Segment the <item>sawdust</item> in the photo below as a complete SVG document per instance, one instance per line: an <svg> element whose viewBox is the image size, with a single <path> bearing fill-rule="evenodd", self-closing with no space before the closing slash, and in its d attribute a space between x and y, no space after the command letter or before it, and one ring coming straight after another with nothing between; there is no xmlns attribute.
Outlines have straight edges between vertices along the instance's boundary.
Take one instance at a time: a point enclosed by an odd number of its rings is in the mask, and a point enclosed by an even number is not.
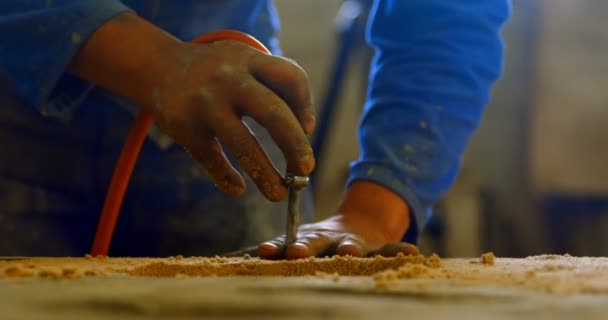
<svg viewBox="0 0 608 320"><path fill-rule="evenodd" d="M491 266L495 265L495 256L493 252L489 252L482 254L480 258L480 262L485 265L489 265Z"/></svg>
<svg viewBox="0 0 608 320"><path fill-rule="evenodd" d="M38 273L38 276L43 277L53 278L57 278L61 277L62 273L61 269L57 267L41 267Z"/></svg>
<svg viewBox="0 0 608 320"><path fill-rule="evenodd" d="M325 279L329 279L335 282L338 282L340 279L340 275L336 272L335 272L332 274L327 273L318 271L315 273L315 277Z"/></svg>
<svg viewBox="0 0 608 320"><path fill-rule="evenodd" d="M438 267L441 263L439 257L435 255L427 258L422 255L407 256L400 253L397 257L380 257L366 258L344 257L339 256L324 258L312 258L288 261L273 261L250 257L236 258L214 257L190 257L186 258L179 256L164 258L115 258L86 256L82 258L45 258L16 261L0 262L0 278L23 277L34 276L50 278L74 278L115 274L124 274L134 276L157 277L190 277L225 276L300 276L328 274L332 277L341 276L368 276L385 270L396 269L407 264L420 264Z"/></svg>
<svg viewBox="0 0 608 320"><path fill-rule="evenodd" d="M437 254L433 253L429 258L425 260L424 264L429 267L432 268L437 268L441 267L441 260L439 256Z"/></svg>
<svg viewBox="0 0 608 320"><path fill-rule="evenodd" d="M379 272L372 275L376 288L388 288L394 285L396 281L402 279L419 278L423 277L426 278L436 278L436 276L432 275L432 269L438 269L442 266L440 257L436 254L432 254L430 257L423 260L421 259L413 264L405 264L396 269L392 269Z"/></svg>
<svg viewBox="0 0 608 320"><path fill-rule="evenodd" d="M484 286L512 287L551 294L570 295L582 293L587 294L608 294L608 258L601 258L548 255L529 257L525 259L518 259L496 258L493 253L486 253L473 263L464 259L454 259L442 260L440 265L429 264L429 257L424 264L406 264L395 270L388 270L377 273L372 276L376 288L386 290L395 288L405 281L412 279L429 279L447 281L452 285L465 287Z"/></svg>
<svg viewBox="0 0 608 320"><path fill-rule="evenodd" d="M34 275L34 273L30 268L19 266L21 265L18 265L14 266L10 266L6 268L5 267L4 274L8 277L29 277Z"/></svg>
<svg viewBox="0 0 608 320"><path fill-rule="evenodd" d="M5 268L3 272L4 277L10 278L29 277L35 277L61 279L78 278L88 276L95 276L108 275L109 273L101 268L85 268L69 266L64 267L56 266L32 265L15 264ZM4 278L1 274L0 278Z"/></svg>
<svg viewBox="0 0 608 320"><path fill-rule="evenodd" d="M313 277L323 281L340 282L344 276L360 276L369 278L369 284L380 290L392 290L408 283L418 286L430 286L436 281L454 286L510 287L554 294L608 294L608 258L600 258L547 255L537 256L520 259L497 258L492 254L484 254L485 258L469 259L442 259L435 255L428 257L422 255L387 257L360 258L348 257L312 258L290 261L273 261L250 257L242 258L206 257L132 258L87 257L83 258L45 258L11 261L0 261L0 278L17 279L36 277L51 279L69 279L94 276L99 277L117 275L125 276L162 277L185 279L195 277L260 276Z"/></svg>
<svg viewBox="0 0 608 320"><path fill-rule="evenodd" d="M394 269L404 264L411 263L425 263L427 259L423 255L413 256L406 256L401 254L393 258L377 257L371 258L337 257L325 258L311 258L288 261L271 261L254 258L233 259L219 258L189 258L178 262L170 260L160 260L132 268L124 269L125 273L136 276L165 277L170 277L180 274L190 276L235 276L299 276L314 275L318 273L335 274L342 276L358 276L371 275L377 272L389 269Z"/></svg>

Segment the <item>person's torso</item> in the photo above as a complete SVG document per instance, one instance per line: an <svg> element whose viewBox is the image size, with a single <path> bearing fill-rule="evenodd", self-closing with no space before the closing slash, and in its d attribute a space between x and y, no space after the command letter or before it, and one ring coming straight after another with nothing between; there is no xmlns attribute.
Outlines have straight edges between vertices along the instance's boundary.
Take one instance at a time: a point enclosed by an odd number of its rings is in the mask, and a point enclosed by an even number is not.
<svg viewBox="0 0 608 320"><path fill-rule="evenodd" d="M9 178L38 188L21 192L20 198L32 198L34 193L52 194L47 190L53 190L61 195L70 194L79 202L83 199L93 208L99 205L108 182L114 162L137 108L126 100L95 87L84 97L77 99L78 104L65 109L72 113L64 117L44 116L17 96L5 96L0 91L1 108L0 141L11 142L5 144L5 157L0 157L0 179ZM195 164L171 162L176 147L162 147L162 138L157 134L151 138L159 148L158 152L148 150L140 157L130 188L136 188L143 198L162 198L163 191L167 188L178 195L186 195L184 199L175 198L184 203L190 201L198 207L205 208L200 219L207 221L234 221L248 226L244 242L265 240L281 231L285 203L273 204L263 198L249 178L247 193L238 199L229 198L207 190L205 186L213 187L213 183L199 174L190 176L188 170L199 170ZM278 47L274 39L279 24L270 0L199 1L193 0L123 0L124 4L132 8L141 16L183 40L188 41L204 33L219 29L234 29L251 34L277 53ZM263 128L249 120L248 122L266 151L278 168L285 168L282 155ZM14 214L24 211L46 212L48 207L32 201L25 209L17 207ZM183 186L196 184L203 193L183 191ZM178 225L199 225L201 221L195 222L184 218ZM306 220L310 220L312 212L309 207L306 211ZM214 214L226 216L224 220L212 218ZM244 213L230 213L242 207ZM172 164L167 166L158 164L168 161ZM148 180L153 179L166 182L156 183ZM174 214L173 219L178 219L182 215ZM210 224L209 229L216 230L215 226Z"/></svg>

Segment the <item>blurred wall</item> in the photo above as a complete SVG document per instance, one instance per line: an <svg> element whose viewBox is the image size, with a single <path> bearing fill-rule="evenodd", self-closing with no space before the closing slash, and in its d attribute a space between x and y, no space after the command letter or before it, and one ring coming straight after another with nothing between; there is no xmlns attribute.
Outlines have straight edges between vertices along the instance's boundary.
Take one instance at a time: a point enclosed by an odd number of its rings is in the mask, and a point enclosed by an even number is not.
<svg viewBox="0 0 608 320"><path fill-rule="evenodd" d="M494 88L491 102L485 113L484 118L467 151L464 164L477 177L486 197L486 230L488 234L485 247L503 255L513 255L518 256L551 251L545 222L529 187L528 169L529 113L535 92L537 51L540 10L538 0L513 0L513 14L503 33L506 45L504 73Z"/></svg>
<svg viewBox="0 0 608 320"><path fill-rule="evenodd" d="M601 0L514 0L514 16L504 32L507 44L505 74L494 90L493 100L486 113L485 118L468 151L466 164L478 177L486 196L490 198L487 208L485 228L489 230L486 247L506 255L526 255L544 252L570 253L577 255L608 255L608 249L608 101L608 23L605 18L608 2Z"/></svg>
<svg viewBox="0 0 608 320"><path fill-rule="evenodd" d="M530 120L530 178L534 193L541 199L541 206L548 222L555 249L561 252L572 252L578 255L608 255L608 138L608 23L605 18L608 2L603 0L542 0L542 18L537 65L537 82Z"/></svg>

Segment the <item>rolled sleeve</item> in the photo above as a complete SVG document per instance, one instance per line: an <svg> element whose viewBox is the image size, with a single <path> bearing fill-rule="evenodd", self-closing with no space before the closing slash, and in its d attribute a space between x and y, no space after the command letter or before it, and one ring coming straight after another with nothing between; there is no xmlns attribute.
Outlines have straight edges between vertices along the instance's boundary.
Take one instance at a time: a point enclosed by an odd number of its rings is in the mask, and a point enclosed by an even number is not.
<svg viewBox="0 0 608 320"><path fill-rule="evenodd" d="M64 117L67 110L78 104L92 87L92 85L66 73L68 65L81 46L101 25L114 16L130 9L120 1L110 0L99 1L95 0L50 0L45 1L0 1L0 72L2 76L25 101L46 115Z"/></svg>
<svg viewBox="0 0 608 320"><path fill-rule="evenodd" d="M367 33L368 41L376 50L371 71L368 97L359 129L361 152L360 158L352 164L348 185L356 180L368 180L376 182L392 190L407 202L413 214L414 224L405 237L405 241L415 241L419 229L427 222L434 204L452 184L458 173L462 156L469 139L481 120L483 110L489 100L492 86L502 72L503 46L500 31L510 12L510 2L506 0L485 1L463 0L387 1L375 1Z"/></svg>

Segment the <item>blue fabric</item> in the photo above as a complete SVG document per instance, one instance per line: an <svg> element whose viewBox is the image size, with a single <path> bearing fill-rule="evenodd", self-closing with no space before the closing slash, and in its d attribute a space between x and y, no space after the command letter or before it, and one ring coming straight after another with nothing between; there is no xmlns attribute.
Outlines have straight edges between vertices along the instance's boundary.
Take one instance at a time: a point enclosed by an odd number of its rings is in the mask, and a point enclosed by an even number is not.
<svg viewBox="0 0 608 320"><path fill-rule="evenodd" d="M199 35L210 31L224 28L245 31L264 42L275 54L279 53L277 40L273 37L278 27L278 19L269 6L269 2L264 0L234 1L226 1L220 6L214 1L189 1L103 0L53 0L25 1L9 0L0 2L0 37L3 41L0 45L0 76L4 77L29 104L37 108L44 114L65 121L69 121L72 110L80 105L93 86L64 72L71 59L80 47L93 32L107 20L124 11L134 11L179 38L186 41L194 39ZM266 15L264 10L270 10Z"/></svg>
<svg viewBox="0 0 608 320"><path fill-rule="evenodd" d="M374 181L391 189L408 202L414 214L416 224L406 236L406 241L415 239L419 228L428 220L432 206L451 185L457 175L462 155L471 135L480 122L483 110L490 97L491 87L502 71L503 46L499 33L510 12L510 2L506 0L481 1L475 0L393 0L395 1L375 1L367 34L368 41L376 50L371 72L369 93L359 131L361 151L360 159L352 164L349 183L359 179Z"/></svg>
<svg viewBox="0 0 608 320"><path fill-rule="evenodd" d="M83 212L96 218L108 180L96 177L99 171L108 177L113 161L96 168L99 155L107 156L99 146L115 151L108 153L114 160L129 123L114 121L135 108L121 99L65 73L70 60L85 41L103 23L119 13L131 10L181 39L190 40L200 34L220 28L237 29L251 34L279 53L277 40L278 18L269 0L234 1L164 0L51 0L27 1L7 0L0 3L0 98L4 100L0 112L0 141L8 141L7 148L14 154L0 153L0 198L6 200L40 198L39 193L48 192L44 199L54 199L54 204L66 203L64 211ZM461 156L470 136L479 123L483 109L489 99L490 87L501 73L502 47L499 31L509 14L509 0L478 1L474 0L388 0L375 2L368 31L368 40L377 50L370 77L371 85L360 128L361 158L352 165L349 183L361 179L375 181L390 188L405 199L413 210L416 222L406 238L414 243L418 229L425 223L432 205L452 183L457 173ZM164 183L181 190L184 185L172 185L166 181L183 179L167 168L176 149L159 150L160 140L156 139L157 145L147 145L148 165L137 166L143 176L167 174ZM173 198L183 202L222 197L205 186L213 184L207 180L204 187L197 187L187 200L173 190ZM42 212L51 207L46 200L26 209L17 204L11 217L0 215L0 227L5 220L17 221L20 212ZM264 201L258 193L240 206L258 209ZM225 206L236 202L227 197L206 209L223 213ZM136 211L137 201L127 195L125 212ZM24 196L15 196L3 186L18 185ZM172 197L166 190L146 193L148 197ZM45 159L44 165L27 160L29 155ZM78 198L75 202L55 199L61 195ZM281 157L276 148L270 154L279 163ZM269 150L273 148L267 138L263 140ZM137 254L126 250L125 254ZM145 209L154 211L154 206Z"/></svg>
<svg viewBox="0 0 608 320"><path fill-rule="evenodd" d="M103 1L90 0L86 1L0 1L0 38L2 42L0 53L0 71L26 100L28 104L35 106L44 114L55 114L66 106L74 104L91 86L65 73L68 64L85 40L106 20L128 8L119 1Z"/></svg>

